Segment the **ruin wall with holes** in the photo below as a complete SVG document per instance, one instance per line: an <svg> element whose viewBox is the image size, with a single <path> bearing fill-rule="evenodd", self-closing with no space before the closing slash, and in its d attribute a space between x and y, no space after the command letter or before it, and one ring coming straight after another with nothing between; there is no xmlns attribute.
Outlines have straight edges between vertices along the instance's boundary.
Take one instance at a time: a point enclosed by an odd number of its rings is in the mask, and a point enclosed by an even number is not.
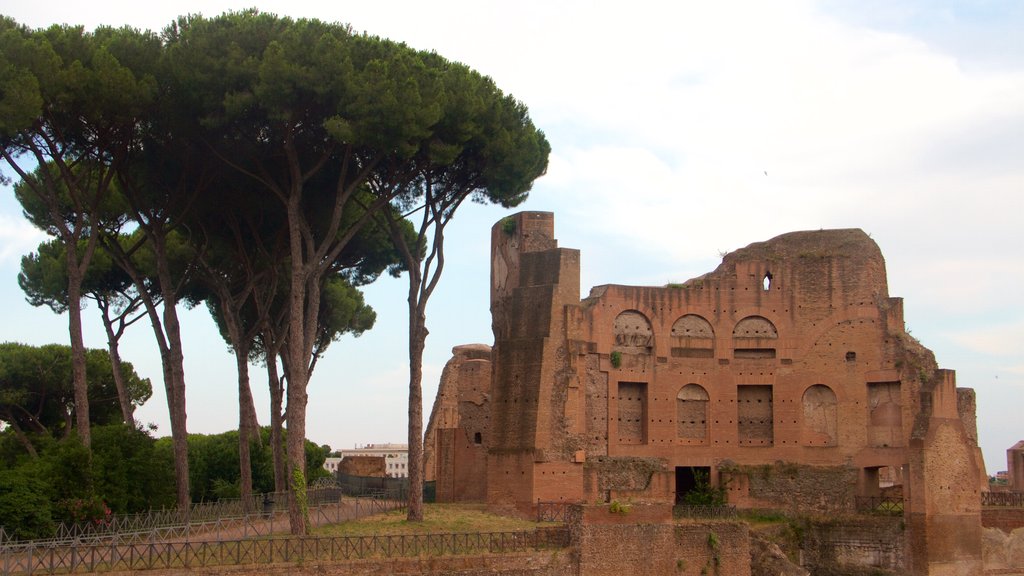
<svg viewBox="0 0 1024 576"><path fill-rule="evenodd" d="M529 511L537 501L604 502L622 500L674 503L703 482L726 490L730 504L753 508L787 508L807 512L853 512L859 499L904 493L907 519L932 539L908 544L907 565L916 573L946 534L962 530L970 544L953 549L942 562L980 555L980 494L986 480L976 435L973 392L957 388L953 371L940 370L933 355L904 329L902 298L889 296L884 258L876 243L859 229L793 232L728 253L716 270L683 283L664 286L599 285L580 298L580 251L557 246L552 213L522 212L498 221L491 230L491 306L494 343L490 358L490 386L481 441L486 454L486 501L493 506Z"/></svg>

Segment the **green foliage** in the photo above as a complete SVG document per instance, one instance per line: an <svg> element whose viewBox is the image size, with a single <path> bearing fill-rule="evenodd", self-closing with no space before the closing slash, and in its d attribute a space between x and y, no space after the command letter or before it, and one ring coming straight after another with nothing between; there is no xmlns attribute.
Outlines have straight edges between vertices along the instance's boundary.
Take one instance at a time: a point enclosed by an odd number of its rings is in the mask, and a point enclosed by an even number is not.
<svg viewBox="0 0 1024 576"><path fill-rule="evenodd" d="M294 496L305 526L305 532L308 533L310 526L308 507L307 481L306 476L301 468L295 467L292 471L292 489Z"/></svg>
<svg viewBox="0 0 1024 576"><path fill-rule="evenodd" d="M52 344L37 347L16 343L2 343L0 347L0 422L11 423L13 428L35 434L48 434L56 438L66 437L69 433L68 425L73 421L74 393L72 384L71 351L69 346ZM86 367L90 405L90 421L96 425L122 422L122 417L109 355L107 350L86 350ZM123 363L121 367L130 399L137 406L143 404L152 394L150 380L138 377L130 363Z"/></svg>
<svg viewBox="0 0 1024 576"><path fill-rule="evenodd" d="M106 426L94 427L92 445L92 475L96 493L102 496L103 500L112 511L119 514L136 512L152 508L168 507L174 504L174 493L173 463L167 456L156 449L156 441L146 432L120 423Z"/></svg>
<svg viewBox="0 0 1024 576"><path fill-rule="evenodd" d="M709 558L704 567L702 567L701 574L704 575L712 573L718 574L721 562L720 551L721 544L718 535L713 531L709 531L707 538L707 544L709 551Z"/></svg>
<svg viewBox="0 0 1024 576"><path fill-rule="evenodd" d="M501 222L501 228L504 233L511 236L515 233L516 229L516 220L512 216L508 216L503 218Z"/></svg>
<svg viewBox="0 0 1024 576"><path fill-rule="evenodd" d="M58 519L66 524L93 524L97 525L109 523L112 513L103 500L97 496L92 496L83 498L71 498L58 501L56 507Z"/></svg>
<svg viewBox="0 0 1024 576"><path fill-rule="evenodd" d="M613 500L609 506L609 512L614 514L625 515L629 513L632 507L627 503L623 503L617 500Z"/></svg>
<svg viewBox="0 0 1024 576"><path fill-rule="evenodd" d="M189 434L189 464L191 497L194 502L214 501L224 498L237 498L240 494L240 476L238 446L239 439L237 429L213 435ZM250 450L253 484L253 492L258 493L275 491L272 464L272 450L269 440L269 427L260 429L261 440L250 443ZM322 467L330 451L330 446L319 446L307 440L305 444L306 468L304 475L308 483L331 474ZM171 438L162 438L156 441L160 451L169 463L172 456Z"/></svg>
<svg viewBox="0 0 1024 576"><path fill-rule="evenodd" d="M618 368L621 366L622 358L621 352L617 351L613 351L610 355L610 363L613 368Z"/></svg>
<svg viewBox="0 0 1024 576"><path fill-rule="evenodd" d="M39 456L35 458L5 456L5 460L14 464L0 475L0 522L6 531L28 538L51 537L55 522L103 522L113 513L130 513L171 505L174 501L174 481L170 474L171 464L155 450L155 441L146 432L121 424L93 427L92 457L75 435L58 441L50 439L38 443ZM4 430L0 435L4 445L11 441L12 431Z"/></svg>
<svg viewBox="0 0 1024 576"><path fill-rule="evenodd" d="M50 537L54 532L54 523L52 517L52 504L45 487L39 480L30 465L14 469L0 470L0 524L8 535L16 539L30 539Z"/></svg>
<svg viewBox="0 0 1024 576"><path fill-rule="evenodd" d="M710 484L709 474L703 470L695 468L691 468L695 483L694 488L685 494L683 500L686 505L695 506L722 506L726 504L727 500L727 493L725 487L717 487Z"/></svg>

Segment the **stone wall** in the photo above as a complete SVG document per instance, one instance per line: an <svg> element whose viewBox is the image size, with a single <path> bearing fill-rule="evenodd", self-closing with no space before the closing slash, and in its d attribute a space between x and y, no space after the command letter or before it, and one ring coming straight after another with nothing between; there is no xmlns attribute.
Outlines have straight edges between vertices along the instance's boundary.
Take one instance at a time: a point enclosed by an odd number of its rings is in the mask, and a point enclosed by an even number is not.
<svg viewBox="0 0 1024 576"><path fill-rule="evenodd" d="M986 528L997 528L1007 533L1024 527L1024 508L1005 508L987 507L982 509L981 514L981 518L982 526Z"/></svg>
<svg viewBox="0 0 1024 576"><path fill-rule="evenodd" d="M848 466L813 466L790 462L777 462L758 466L726 464L719 471L726 488L728 501L741 507L777 509L797 514L819 513L824 514L853 512L858 473L856 469Z"/></svg>
<svg viewBox="0 0 1024 576"><path fill-rule="evenodd" d="M987 574L994 574L1017 575L1024 574L1024 529L1017 529L1009 533L993 528L986 528L983 533L984 567Z"/></svg>
<svg viewBox="0 0 1024 576"><path fill-rule="evenodd" d="M574 543L579 549L579 574L587 576L640 576L663 575L698 576L750 576L750 550L748 526L744 523L730 522L693 522L679 524L653 523L582 524L574 532Z"/></svg>
<svg viewBox="0 0 1024 576"><path fill-rule="evenodd" d="M444 485L454 492L456 483L453 474L463 477L458 482L483 485L486 480L486 441L489 434L489 411L487 406L490 390L490 346L483 344L464 344L452 348L452 358L444 365L423 443L423 465L426 482L438 480L438 491ZM444 496L438 494L439 501L447 501ZM462 462L461 458L469 458L471 462ZM482 458L484 468L479 466ZM454 454L458 448L460 455Z"/></svg>
<svg viewBox="0 0 1024 576"><path fill-rule="evenodd" d="M858 568L877 568L899 572L904 570L904 553L905 543L902 519L897 517L866 518L862 517L846 517L832 521L809 521L804 528L803 551L803 565L813 573L842 573L843 569Z"/></svg>
<svg viewBox="0 0 1024 576"><path fill-rule="evenodd" d="M338 473L356 476L372 477L383 478L387 476L386 469L386 462L384 456L349 456L342 459L338 466Z"/></svg>

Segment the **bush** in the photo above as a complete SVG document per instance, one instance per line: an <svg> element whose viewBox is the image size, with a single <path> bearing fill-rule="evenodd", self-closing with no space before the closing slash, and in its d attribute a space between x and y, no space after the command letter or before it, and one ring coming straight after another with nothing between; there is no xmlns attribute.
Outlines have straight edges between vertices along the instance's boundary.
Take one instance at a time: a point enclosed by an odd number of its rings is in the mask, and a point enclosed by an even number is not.
<svg viewBox="0 0 1024 576"><path fill-rule="evenodd" d="M24 466L17 469L0 471L0 525L9 536L18 539L32 539L53 537L55 529L51 511L51 503L44 485L35 478L33 467Z"/></svg>
<svg viewBox="0 0 1024 576"><path fill-rule="evenodd" d="M709 479L709 474L701 470L693 469L693 474L695 482L695 487L684 495L683 500L686 505L693 506L724 506L727 501L727 494L725 488L712 486Z"/></svg>

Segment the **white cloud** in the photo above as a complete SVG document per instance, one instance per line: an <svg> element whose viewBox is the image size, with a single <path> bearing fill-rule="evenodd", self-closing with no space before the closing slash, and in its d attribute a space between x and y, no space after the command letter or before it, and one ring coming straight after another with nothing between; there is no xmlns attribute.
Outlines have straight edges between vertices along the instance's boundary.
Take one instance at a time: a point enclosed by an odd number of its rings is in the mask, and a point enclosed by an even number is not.
<svg viewBox="0 0 1024 576"><path fill-rule="evenodd" d="M982 328L960 331L947 335L953 341L976 354L989 357L993 356L1012 358L1019 356L1021 337L1024 333L1024 318L1015 322L1003 324L992 324ZM1020 375L1024 375L1024 362L1014 366L1009 366L1007 370Z"/></svg>
<svg viewBox="0 0 1024 576"><path fill-rule="evenodd" d="M34 227L21 217L0 213L0 267L5 268L17 269L20 264L20 258L37 248L39 244L47 238L46 234Z"/></svg>

